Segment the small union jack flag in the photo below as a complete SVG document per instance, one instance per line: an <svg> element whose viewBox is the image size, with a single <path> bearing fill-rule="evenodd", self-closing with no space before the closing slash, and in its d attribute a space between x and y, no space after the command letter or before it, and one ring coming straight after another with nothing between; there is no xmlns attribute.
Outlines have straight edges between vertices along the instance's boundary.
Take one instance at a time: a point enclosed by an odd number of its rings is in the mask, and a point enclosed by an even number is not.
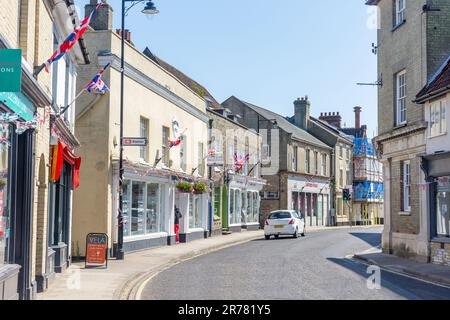
<svg viewBox="0 0 450 320"><path fill-rule="evenodd" d="M85 88L86 91L90 93L94 93L103 94L110 90L109 89L106 85L101 78L104 72L110 65L110 63L109 63L95 75L91 82L89 82L87 86Z"/></svg>

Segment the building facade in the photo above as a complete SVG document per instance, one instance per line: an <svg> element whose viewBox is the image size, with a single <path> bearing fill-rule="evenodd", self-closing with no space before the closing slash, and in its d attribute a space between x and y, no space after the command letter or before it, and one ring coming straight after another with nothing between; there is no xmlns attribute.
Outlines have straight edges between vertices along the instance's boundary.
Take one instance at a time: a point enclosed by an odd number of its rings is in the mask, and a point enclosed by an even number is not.
<svg viewBox="0 0 450 320"><path fill-rule="evenodd" d="M268 182L261 192L261 226L272 210L296 210L304 217L307 226L318 226L327 225L329 218L331 192L330 183L331 169L330 165L332 149L309 133L292 124L284 117L268 110L240 100L235 97L231 97L222 103L223 107L240 116L244 125L255 130L261 134L262 144L262 177ZM304 98L302 104L306 112L310 111Z"/></svg>
<svg viewBox="0 0 450 320"><path fill-rule="evenodd" d="M430 253L430 231L428 186L421 156L426 153L426 135L427 125L423 106L414 102L416 93L421 90L438 67L446 58L450 49L450 3L445 0L428 1L424 0L397 1L381 0L368 0L367 5L377 5L379 10L378 51L378 71L380 83L378 94L378 121L379 133L375 140L377 150L383 165L385 189L385 226L382 239L383 251L392 254L421 261L429 261Z"/></svg>
<svg viewBox="0 0 450 320"><path fill-rule="evenodd" d="M209 182L207 178L206 161L209 119L206 113L206 104L204 99L185 85L176 77L133 46L127 32L125 54L124 137L143 137L148 139L147 147L125 147L124 152L125 167L123 192L124 202L122 213L125 217L124 232L124 251L129 252L162 245L175 244L175 208L179 209L182 216L180 220L180 241L184 242L206 237L209 232ZM80 175L80 188L75 196L72 255L80 257L85 256L85 236L91 232L107 233L111 241L110 252L113 256L116 252L119 189L120 89L120 35L112 30L112 7L104 5L91 25L95 30L86 32L85 39L93 64L80 69L79 75L87 84L100 67L111 63L110 67L102 76L110 91L107 95L94 97L87 95L80 98L76 112L76 134L82 144L76 153L86 159ZM171 141L179 138L180 143L172 149ZM86 14L90 13L95 4L86 5ZM203 186L193 192L194 186Z"/></svg>
<svg viewBox="0 0 450 320"><path fill-rule="evenodd" d="M425 166L426 178L429 183L429 196L430 244L431 249L430 256L432 263L440 264L450 266L450 136L447 131L450 126L448 114L450 114L450 55L443 64L430 79L426 86L419 92L415 101L423 106L428 127L426 131L426 153L423 157Z"/></svg>

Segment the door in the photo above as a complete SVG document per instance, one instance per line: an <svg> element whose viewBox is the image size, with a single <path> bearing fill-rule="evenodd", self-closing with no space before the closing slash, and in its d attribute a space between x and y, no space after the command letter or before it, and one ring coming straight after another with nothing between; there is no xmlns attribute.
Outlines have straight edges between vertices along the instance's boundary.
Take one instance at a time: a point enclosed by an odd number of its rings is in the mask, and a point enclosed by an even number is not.
<svg viewBox="0 0 450 320"><path fill-rule="evenodd" d="M323 195L318 195L318 199L317 208L318 213L317 217L318 221L318 225L321 226L323 225L323 215L324 217L323 210Z"/></svg>

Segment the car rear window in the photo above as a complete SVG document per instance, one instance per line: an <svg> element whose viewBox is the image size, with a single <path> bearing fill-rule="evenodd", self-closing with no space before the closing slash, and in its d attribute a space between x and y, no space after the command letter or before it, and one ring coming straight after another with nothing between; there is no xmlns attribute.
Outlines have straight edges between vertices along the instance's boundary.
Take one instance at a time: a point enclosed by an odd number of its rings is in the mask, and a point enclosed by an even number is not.
<svg viewBox="0 0 450 320"><path fill-rule="evenodd" d="M287 212L273 212L269 217L270 220L279 219L287 219L291 218L291 213Z"/></svg>

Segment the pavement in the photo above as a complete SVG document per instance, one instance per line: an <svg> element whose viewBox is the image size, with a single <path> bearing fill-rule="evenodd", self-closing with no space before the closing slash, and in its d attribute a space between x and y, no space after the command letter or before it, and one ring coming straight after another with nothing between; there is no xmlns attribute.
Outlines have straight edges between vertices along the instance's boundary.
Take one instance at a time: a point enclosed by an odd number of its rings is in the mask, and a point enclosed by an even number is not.
<svg viewBox="0 0 450 320"><path fill-rule="evenodd" d="M419 280L413 277L376 268L353 258L354 252L361 252L379 246L381 239L382 227L352 227L354 228L332 229L327 231L307 232L306 237L295 239L288 237L268 241L257 239L198 257L173 266L159 273L154 274L139 285L135 299L142 300L234 300L244 301L249 300L308 300L450 300L450 288Z"/></svg>
<svg viewBox="0 0 450 320"><path fill-rule="evenodd" d="M127 254L123 261L109 260L107 269L103 268L99 269L84 268L84 263L73 263L63 274L57 274L50 284L49 288L46 292L37 294L37 300L133 300L141 283L153 275L181 262L231 246L235 246L256 239L263 239L263 230L257 231L236 233L198 240L188 243L156 248ZM336 228L319 227L315 228L309 227L307 232L316 232L322 230L333 230Z"/></svg>
<svg viewBox="0 0 450 320"><path fill-rule="evenodd" d="M397 257L392 255L382 253L380 249L374 250L368 250L370 251L357 254L354 255L354 258L361 260L371 265L376 265L385 270L395 272L406 275L415 277L425 281L429 281L438 284L450 286L450 267L446 266L427 263L422 263Z"/></svg>

